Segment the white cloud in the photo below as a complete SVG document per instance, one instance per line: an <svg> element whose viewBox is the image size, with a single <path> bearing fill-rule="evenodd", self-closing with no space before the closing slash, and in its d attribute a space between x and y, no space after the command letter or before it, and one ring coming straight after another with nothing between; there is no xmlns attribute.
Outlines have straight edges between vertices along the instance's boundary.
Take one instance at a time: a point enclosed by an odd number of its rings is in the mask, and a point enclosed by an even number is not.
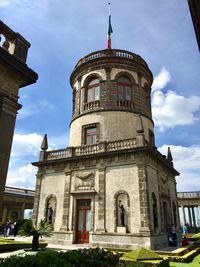
<svg viewBox="0 0 200 267"><path fill-rule="evenodd" d="M13 140L13 145L11 153L11 157L25 157L29 155L33 156L33 157L38 155L43 138L42 136L37 134L38 133L31 133L29 134L15 134Z"/></svg>
<svg viewBox="0 0 200 267"><path fill-rule="evenodd" d="M167 83L171 81L171 77L169 71L164 67L162 67L159 73L155 76L152 86L152 92L159 90L162 90L167 84Z"/></svg>
<svg viewBox="0 0 200 267"><path fill-rule="evenodd" d="M159 73L155 78L152 87L152 112L154 121L156 126L158 127L159 131L163 131L169 128L173 128L177 126L182 126L194 124L199 118L194 114L200 110L200 97L194 95L187 97L177 94L175 91L169 90L165 93L161 91L170 81L171 79L170 73L163 66Z"/></svg>
<svg viewBox="0 0 200 267"><path fill-rule="evenodd" d="M152 96L152 111L155 124L161 132L168 128L172 128L176 126L181 126L194 124L198 119L197 115L196 117L194 113L200 110L200 97L196 96L191 96L187 97L179 95L174 91L169 91L165 94L160 91L155 91Z"/></svg>
<svg viewBox="0 0 200 267"><path fill-rule="evenodd" d="M176 178L177 182L177 188L179 192L186 191L199 191L200 189L200 163L199 165L200 159L200 145L195 145L188 147L171 145L170 147L172 152L174 167L180 172L180 176ZM164 145L158 149L163 154L167 155L167 149L168 145Z"/></svg>
<svg viewBox="0 0 200 267"><path fill-rule="evenodd" d="M39 157L40 148L43 138L44 137L36 133L31 133L29 134L15 134L13 140L13 146L11 154L9 169L6 184L10 186L29 188L34 188L36 178L34 177L37 172L37 168L31 165L31 162L38 161ZM63 149L64 144L67 144L68 136L66 133L66 136L62 135L50 138L50 144L49 149L56 149L61 145Z"/></svg>
<svg viewBox="0 0 200 267"><path fill-rule="evenodd" d="M30 164L27 164L27 165L20 167L20 168L9 171L6 184L10 186L25 188L29 188L34 189L35 187L35 182L36 180L35 175L37 171L37 168L36 168Z"/></svg>

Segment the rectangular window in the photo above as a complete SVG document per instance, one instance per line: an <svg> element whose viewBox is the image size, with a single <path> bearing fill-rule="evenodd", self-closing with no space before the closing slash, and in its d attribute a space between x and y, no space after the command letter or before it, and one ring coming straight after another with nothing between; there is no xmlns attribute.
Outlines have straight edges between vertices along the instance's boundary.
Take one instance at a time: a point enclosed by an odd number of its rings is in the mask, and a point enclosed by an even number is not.
<svg viewBox="0 0 200 267"><path fill-rule="evenodd" d="M95 101L100 99L100 87L96 87L95 90Z"/></svg>
<svg viewBox="0 0 200 267"><path fill-rule="evenodd" d="M86 128L85 131L85 140L84 144L89 145L96 144L96 140L97 140L96 136L97 134L96 127L91 127L93 128Z"/></svg>
<svg viewBox="0 0 200 267"><path fill-rule="evenodd" d="M123 92L123 86L118 86L118 99L123 100L124 99Z"/></svg>
<svg viewBox="0 0 200 267"><path fill-rule="evenodd" d="M89 89L87 91L87 102L92 102L94 97L93 95L94 91L93 93L93 88Z"/></svg>
<svg viewBox="0 0 200 267"><path fill-rule="evenodd" d="M88 88L87 91L87 95L86 100L87 104L89 102L93 102L99 100L100 100L100 87L99 86L97 87Z"/></svg>
<svg viewBox="0 0 200 267"><path fill-rule="evenodd" d="M125 92L126 98L126 100L131 101L131 88L129 87L125 87L126 93Z"/></svg>

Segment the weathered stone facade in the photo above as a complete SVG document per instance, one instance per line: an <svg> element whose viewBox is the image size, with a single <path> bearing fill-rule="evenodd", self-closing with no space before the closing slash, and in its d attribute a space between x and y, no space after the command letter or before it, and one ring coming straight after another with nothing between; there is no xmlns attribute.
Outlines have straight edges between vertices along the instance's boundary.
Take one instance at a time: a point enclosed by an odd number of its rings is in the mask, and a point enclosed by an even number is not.
<svg viewBox="0 0 200 267"><path fill-rule="evenodd" d="M167 158L158 152L154 144L153 123L151 113L150 93L152 82L152 75L145 61L137 55L123 50L111 50L98 51L87 56L78 62L71 76L71 85L73 89L73 116L70 127L70 146L66 149L47 151L47 140L45 136L39 162L33 163L38 169L33 216L34 224L44 217L54 226L53 242L66 244L77 243L88 243L108 247L125 247L130 248L140 246L150 247L154 249L168 246L167 230L173 222L179 230L178 210L175 175L179 174L173 167L172 159L168 156ZM49 213L50 206L53 207L53 215ZM175 206L175 213L171 208Z"/></svg>
<svg viewBox="0 0 200 267"><path fill-rule="evenodd" d="M28 50L31 44L20 35L12 30L0 20L0 38L2 38L2 42L0 42L0 211L2 210L3 197L5 186L9 162L11 148L15 125L16 117L18 110L23 106L18 103L19 95L19 89L25 86L35 83L38 77L36 73L27 66L26 61ZM4 213L0 212L0 222Z"/></svg>

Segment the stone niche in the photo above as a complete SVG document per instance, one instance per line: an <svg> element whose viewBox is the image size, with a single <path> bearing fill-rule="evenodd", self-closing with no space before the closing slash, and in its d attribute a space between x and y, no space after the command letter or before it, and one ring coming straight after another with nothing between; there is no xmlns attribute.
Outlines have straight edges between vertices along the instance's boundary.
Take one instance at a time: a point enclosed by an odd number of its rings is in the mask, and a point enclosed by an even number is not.
<svg viewBox="0 0 200 267"><path fill-rule="evenodd" d="M126 193L119 193L116 199L116 203L117 217L117 232L120 233L126 233L128 228L128 214L129 208L128 201L128 197Z"/></svg>

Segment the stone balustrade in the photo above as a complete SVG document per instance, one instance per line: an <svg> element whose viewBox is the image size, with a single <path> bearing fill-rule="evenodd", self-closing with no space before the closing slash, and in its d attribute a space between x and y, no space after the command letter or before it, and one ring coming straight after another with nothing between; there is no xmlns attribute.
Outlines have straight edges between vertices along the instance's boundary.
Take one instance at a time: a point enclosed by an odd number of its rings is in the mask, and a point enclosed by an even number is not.
<svg viewBox="0 0 200 267"><path fill-rule="evenodd" d="M104 49L106 50L97 51L90 54L79 60L75 67L75 69L81 65L82 64L90 61L93 60L100 58L111 57L116 57L125 58L131 60L132 60L141 64L147 67L147 65L145 61L138 55L131 52L125 50L115 49Z"/></svg>
<svg viewBox="0 0 200 267"><path fill-rule="evenodd" d="M121 108L122 107L127 108L131 108L129 109L134 108L134 102L133 101L125 100L118 100L117 102L117 106Z"/></svg>
<svg viewBox="0 0 200 267"><path fill-rule="evenodd" d="M27 56L28 50L29 46L30 48L30 43L26 40L18 33L15 32L6 25L0 20L0 47L7 51L10 54L14 56L25 64Z"/></svg>
<svg viewBox="0 0 200 267"><path fill-rule="evenodd" d="M50 160L64 158L68 158L74 156L81 156L86 155L95 154L120 150L134 148L141 145L136 143L136 138L132 138L134 139L129 139L116 141L108 142L101 142L97 144L91 145L84 145L76 147L69 147L65 149L55 150L49 151L45 151L45 155L41 158L42 161L42 158L45 160Z"/></svg>
<svg viewBox="0 0 200 267"><path fill-rule="evenodd" d="M99 100L95 100L97 101L89 102L84 104L84 111L93 110L101 108L100 107L100 101Z"/></svg>
<svg viewBox="0 0 200 267"><path fill-rule="evenodd" d="M196 198L200 198L200 191L195 191L191 192L178 192L177 195L178 199L191 199L189 198L193 199Z"/></svg>
<svg viewBox="0 0 200 267"><path fill-rule="evenodd" d="M5 190L4 192L9 194L20 195L34 196L35 195L35 191L30 189L26 189L11 187L7 186L6 185Z"/></svg>

